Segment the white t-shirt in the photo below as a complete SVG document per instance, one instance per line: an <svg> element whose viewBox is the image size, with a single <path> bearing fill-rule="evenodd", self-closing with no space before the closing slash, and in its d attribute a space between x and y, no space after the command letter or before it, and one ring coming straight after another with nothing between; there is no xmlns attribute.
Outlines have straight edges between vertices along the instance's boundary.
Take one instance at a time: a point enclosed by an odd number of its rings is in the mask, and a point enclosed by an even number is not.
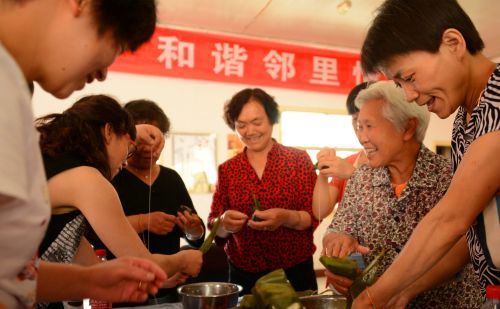
<svg viewBox="0 0 500 309"><path fill-rule="evenodd" d="M34 127L31 100L27 84L21 71L17 64L4 47L0 43L0 266L0 303L10 308L21 308L31 306L35 300L36 282L35 256L39 245L44 235L50 216L50 206L45 174L38 142L39 136Z"/></svg>

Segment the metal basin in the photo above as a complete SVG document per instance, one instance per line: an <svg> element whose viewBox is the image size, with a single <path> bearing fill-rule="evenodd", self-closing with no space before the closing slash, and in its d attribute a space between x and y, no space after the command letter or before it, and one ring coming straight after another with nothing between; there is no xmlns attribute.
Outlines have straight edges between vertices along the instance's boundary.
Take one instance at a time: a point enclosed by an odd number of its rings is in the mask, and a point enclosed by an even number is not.
<svg viewBox="0 0 500 309"><path fill-rule="evenodd" d="M224 282L203 282L199 283L188 284L178 288L178 292L181 298L183 308L196 309L225 309L235 307L237 306L239 293L242 291L242 287L236 284Z"/></svg>
<svg viewBox="0 0 500 309"><path fill-rule="evenodd" d="M305 309L344 309L346 306L346 298L342 296L334 295L314 295L310 296L306 296L300 297L300 300Z"/></svg>

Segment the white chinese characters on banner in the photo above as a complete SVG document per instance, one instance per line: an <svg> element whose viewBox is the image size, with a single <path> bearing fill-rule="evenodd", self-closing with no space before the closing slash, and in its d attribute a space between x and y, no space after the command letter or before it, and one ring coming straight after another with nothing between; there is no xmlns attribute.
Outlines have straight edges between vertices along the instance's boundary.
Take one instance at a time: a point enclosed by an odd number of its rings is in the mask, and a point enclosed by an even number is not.
<svg viewBox="0 0 500 309"><path fill-rule="evenodd" d="M291 53L284 52L280 53L273 49L263 58L264 64L266 68L267 73L274 79L279 79L284 82L294 77L295 77L296 71L294 65L295 54Z"/></svg>
<svg viewBox="0 0 500 309"><path fill-rule="evenodd" d="M242 47L237 44L221 43L216 43L215 46L216 50L211 52L215 59L215 65L213 69L216 74L218 74L222 71L225 76L237 75L235 76L244 77L244 62L248 59L248 55L246 49Z"/></svg>
<svg viewBox="0 0 500 309"><path fill-rule="evenodd" d="M337 86L340 85L338 78L337 59L333 58L313 56L313 66L312 79L308 80L313 84L317 84Z"/></svg>
<svg viewBox="0 0 500 309"><path fill-rule="evenodd" d="M162 53L158 56L157 60L160 62L164 62L166 69L172 69L175 62L178 67L185 67L194 68L195 64L194 57L194 51L195 45L194 43L179 41L177 37L173 36L167 37L162 36L158 38L158 49L162 50Z"/></svg>

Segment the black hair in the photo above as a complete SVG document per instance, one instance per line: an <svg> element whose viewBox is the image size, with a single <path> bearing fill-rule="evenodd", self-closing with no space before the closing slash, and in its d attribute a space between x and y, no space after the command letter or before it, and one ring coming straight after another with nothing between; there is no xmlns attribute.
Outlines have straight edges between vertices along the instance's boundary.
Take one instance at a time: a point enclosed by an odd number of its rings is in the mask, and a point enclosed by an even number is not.
<svg viewBox="0 0 500 309"><path fill-rule="evenodd" d="M348 95L346 102L346 107L349 115L352 115L359 112L359 108L355 105L355 100L361 90L367 89L369 85L373 83L374 82L362 82L351 89L350 93Z"/></svg>
<svg viewBox="0 0 500 309"><path fill-rule="evenodd" d="M484 44L477 30L469 17L455 0L387 0L378 8L378 13L369 29L362 47L361 56L362 68L365 73L376 73L389 60L395 56L402 55L415 51L424 51L432 53L438 52L444 31L451 28L458 30L464 37L469 53L473 55L479 52L484 48Z"/></svg>
<svg viewBox="0 0 500 309"><path fill-rule="evenodd" d="M118 45L123 47L127 50L132 52L139 48L144 43L150 40L155 30L157 18L156 5L155 0L90 0L93 15L98 28L99 35L110 33Z"/></svg>
<svg viewBox="0 0 500 309"><path fill-rule="evenodd" d="M108 161L108 155L102 130L106 124L110 125L114 133L120 136L128 134L133 141L136 137L136 130L131 116L121 106L116 100L108 96L102 95L90 95L82 98L62 113L56 113L38 118L35 122L37 130L40 132L40 145L42 154L51 157L58 157L66 155L72 155L82 159L83 161L96 168L108 179L111 179L111 173Z"/></svg>
<svg viewBox="0 0 500 309"><path fill-rule="evenodd" d="M279 110L278 105L272 96L268 94L263 90L259 88L247 88L240 91L233 96L230 101L227 102L224 107L224 119L227 125L233 130L235 130L235 123L243 108L246 104L253 100L261 104L264 108L271 125L278 123L279 119Z"/></svg>
<svg viewBox="0 0 500 309"><path fill-rule="evenodd" d="M169 119L161 108L155 102L148 100L144 99L140 99L131 101L124 105L124 109L131 115L134 120L135 124L149 124L157 126L160 131L165 135L169 133L170 127L170 123Z"/></svg>

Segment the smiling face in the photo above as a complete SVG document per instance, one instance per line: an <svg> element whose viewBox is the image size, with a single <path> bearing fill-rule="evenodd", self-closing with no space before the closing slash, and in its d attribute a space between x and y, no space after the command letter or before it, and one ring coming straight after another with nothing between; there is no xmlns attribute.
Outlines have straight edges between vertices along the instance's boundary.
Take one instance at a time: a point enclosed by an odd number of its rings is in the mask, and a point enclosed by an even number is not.
<svg viewBox="0 0 500 309"><path fill-rule="evenodd" d="M376 99L372 100L367 100L360 110L358 118L358 136L363 147L371 167L378 167L391 165L398 157L404 144L404 132L395 127L393 123L384 117L383 112L384 101L381 99Z"/></svg>
<svg viewBox="0 0 500 309"><path fill-rule="evenodd" d="M92 14L89 2L83 1L79 4L64 6L64 11L60 10L46 26L42 42L38 48L33 60L37 65L34 75L30 77L39 84L46 91L59 98L66 98L76 90L84 88L85 84L91 82L95 79L102 81L106 78L108 68L115 60L118 55L123 52L123 47L116 43L110 31L99 35L97 23ZM71 11L66 10L68 6Z"/></svg>
<svg viewBox="0 0 500 309"><path fill-rule="evenodd" d="M459 106L464 104L464 99L466 95L467 83L465 78L466 74L464 66L448 51L448 47L442 46L437 54L419 51L395 57L385 65L385 69L386 75L404 89L407 101L415 101L420 105L426 105L429 111L434 113L442 119L446 118L453 114Z"/></svg>
<svg viewBox="0 0 500 309"><path fill-rule="evenodd" d="M263 106L254 100L252 100L243 106L243 107L235 123L235 128L238 135L250 152L259 152L269 150L272 146L272 130L273 128Z"/></svg>
<svg viewBox="0 0 500 309"><path fill-rule="evenodd" d="M95 29L87 29L85 34L78 35L76 40L68 41L56 51L47 57L37 81L44 90L59 98L66 98L75 91L84 88L86 84L91 82L95 79L101 81L105 80L108 68L114 61L121 52L109 35L98 37Z"/></svg>

